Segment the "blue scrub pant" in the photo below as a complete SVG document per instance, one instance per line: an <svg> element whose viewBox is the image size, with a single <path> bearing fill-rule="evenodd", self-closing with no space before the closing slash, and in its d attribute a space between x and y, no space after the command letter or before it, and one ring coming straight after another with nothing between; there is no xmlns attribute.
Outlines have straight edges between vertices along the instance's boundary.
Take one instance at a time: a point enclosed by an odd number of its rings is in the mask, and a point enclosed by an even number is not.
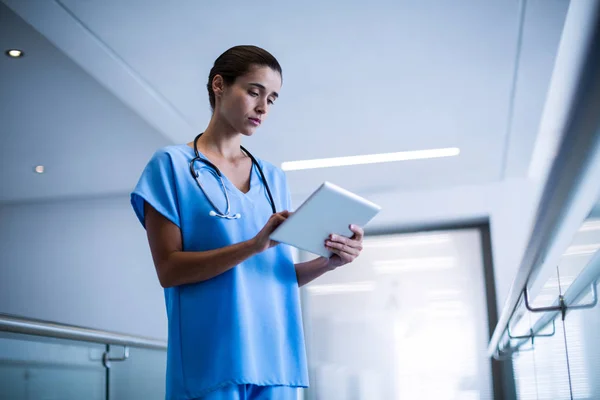
<svg viewBox="0 0 600 400"><path fill-rule="evenodd" d="M260 386L248 384L241 385L233 385L225 387L209 393L197 400L297 400L298 388L287 386Z"/></svg>

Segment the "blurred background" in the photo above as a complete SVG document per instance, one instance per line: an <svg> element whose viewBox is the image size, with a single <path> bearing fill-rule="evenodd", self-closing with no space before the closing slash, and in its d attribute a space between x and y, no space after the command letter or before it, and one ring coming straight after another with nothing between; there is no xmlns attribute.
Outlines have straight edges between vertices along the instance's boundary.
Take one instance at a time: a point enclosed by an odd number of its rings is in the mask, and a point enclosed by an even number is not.
<svg viewBox="0 0 600 400"><path fill-rule="evenodd" d="M205 86L212 63L223 51L237 44L253 44L269 50L283 66L283 91L265 125L243 144L255 155L278 166L290 161L404 152L408 161L286 171L296 208L324 181L332 182L382 205L383 211L368 225L363 255L352 264L319 278L301 290L311 387L299 393L305 400L488 399L600 399L600 308L595 290L600 268L600 0L448 0L257 2L218 2L138 0L0 0L0 8L0 212L0 399L163 399L167 329L163 291L158 282L144 231L130 207L129 195L153 152L164 146L189 142L206 127L211 115ZM298 250L298 262L316 257Z"/></svg>

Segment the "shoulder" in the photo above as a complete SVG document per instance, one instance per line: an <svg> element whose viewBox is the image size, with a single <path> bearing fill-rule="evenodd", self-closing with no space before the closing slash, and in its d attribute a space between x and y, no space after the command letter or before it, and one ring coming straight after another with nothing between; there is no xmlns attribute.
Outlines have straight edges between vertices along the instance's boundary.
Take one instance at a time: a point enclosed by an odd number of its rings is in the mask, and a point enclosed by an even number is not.
<svg viewBox="0 0 600 400"><path fill-rule="evenodd" d="M193 157L193 150L189 148L190 152L186 150L185 145L171 145L157 149L152 155L144 168L136 188L164 186L176 187L177 183L186 172L189 172L188 163Z"/></svg>
<svg viewBox="0 0 600 400"><path fill-rule="evenodd" d="M187 171L189 162L193 157L193 150L186 145L170 145L158 149L152 154L145 167L144 172L152 174L163 174L170 171L173 174L179 171Z"/></svg>
<svg viewBox="0 0 600 400"><path fill-rule="evenodd" d="M180 161L187 160L194 151L188 146L184 144L177 145L171 145L160 148L155 151L150 160L155 160L164 162L168 160L174 162Z"/></svg>
<svg viewBox="0 0 600 400"><path fill-rule="evenodd" d="M131 195L131 203L143 227L145 227L145 216L144 203L148 203L159 212L176 225L180 227L179 218L178 193L178 188L183 177L182 173L189 170L181 167L185 160L185 149L181 145L165 146L155 151L144 169L140 178Z"/></svg>

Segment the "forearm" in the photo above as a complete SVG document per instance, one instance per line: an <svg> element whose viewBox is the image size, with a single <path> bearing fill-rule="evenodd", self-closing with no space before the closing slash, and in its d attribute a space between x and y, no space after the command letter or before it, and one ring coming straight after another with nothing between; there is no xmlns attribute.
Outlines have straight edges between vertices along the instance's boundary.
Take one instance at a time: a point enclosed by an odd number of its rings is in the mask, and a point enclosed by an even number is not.
<svg viewBox="0 0 600 400"><path fill-rule="evenodd" d="M252 240L236 244L213 250L197 252L185 251L176 251L170 254L161 270L163 271L161 279L161 283L164 287L168 287L205 281L215 277L229 270L259 252Z"/></svg>
<svg viewBox="0 0 600 400"><path fill-rule="evenodd" d="M296 274L299 286L303 286L327 272L331 270L328 259L324 257L320 257L313 260L301 263L295 264Z"/></svg>

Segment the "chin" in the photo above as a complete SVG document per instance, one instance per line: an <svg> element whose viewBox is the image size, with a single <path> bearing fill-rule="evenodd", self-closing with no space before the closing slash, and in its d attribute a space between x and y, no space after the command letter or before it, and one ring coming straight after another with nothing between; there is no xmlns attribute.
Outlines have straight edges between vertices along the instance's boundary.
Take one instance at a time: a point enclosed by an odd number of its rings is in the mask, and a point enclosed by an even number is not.
<svg viewBox="0 0 600 400"><path fill-rule="evenodd" d="M246 126L239 130L239 131L242 135L247 136L252 136L256 131L258 127L257 127Z"/></svg>

